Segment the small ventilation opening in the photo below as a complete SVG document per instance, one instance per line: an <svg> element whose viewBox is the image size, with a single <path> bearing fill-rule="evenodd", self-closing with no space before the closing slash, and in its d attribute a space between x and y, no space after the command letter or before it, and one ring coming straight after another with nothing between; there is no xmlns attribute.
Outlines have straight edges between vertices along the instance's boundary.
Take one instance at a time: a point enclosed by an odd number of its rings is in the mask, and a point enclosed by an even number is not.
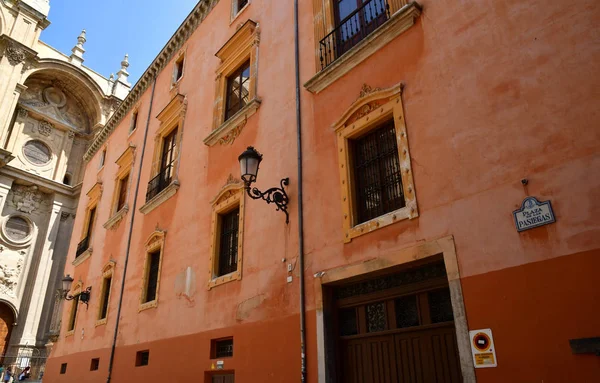
<svg viewBox="0 0 600 383"><path fill-rule="evenodd" d="M94 358L90 360L92 361L91 362L90 371L95 371L99 369L99 363L100 359L98 358Z"/></svg>
<svg viewBox="0 0 600 383"><path fill-rule="evenodd" d="M72 177L69 173L66 173L63 179L63 184L71 186Z"/></svg>
<svg viewBox="0 0 600 383"><path fill-rule="evenodd" d="M142 351L138 351L136 354L136 367L143 366L147 366L149 363L149 350L146 350Z"/></svg>

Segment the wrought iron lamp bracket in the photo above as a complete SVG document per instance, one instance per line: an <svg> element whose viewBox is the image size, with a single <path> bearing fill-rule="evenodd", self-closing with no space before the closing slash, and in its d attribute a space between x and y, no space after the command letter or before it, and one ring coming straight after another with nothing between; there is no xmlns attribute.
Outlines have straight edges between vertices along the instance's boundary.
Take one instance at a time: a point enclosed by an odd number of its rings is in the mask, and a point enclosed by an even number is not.
<svg viewBox="0 0 600 383"><path fill-rule="evenodd" d="M287 210L287 206L289 201L289 198L285 190L285 186L289 186L289 178L285 178L280 181L281 187L274 187L262 192L256 187L251 188L250 183L246 183L246 191L250 198L255 199L262 199L269 204L273 203L277 206L276 210L284 212L286 216L286 224L290 223L289 222L289 214Z"/></svg>
<svg viewBox="0 0 600 383"><path fill-rule="evenodd" d="M91 292L92 287L90 286L83 291L77 294L73 295L68 294L68 290L63 292L63 296L66 301L69 301L75 299L79 297L79 302L82 303L86 304L86 307L89 307L89 303Z"/></svg>

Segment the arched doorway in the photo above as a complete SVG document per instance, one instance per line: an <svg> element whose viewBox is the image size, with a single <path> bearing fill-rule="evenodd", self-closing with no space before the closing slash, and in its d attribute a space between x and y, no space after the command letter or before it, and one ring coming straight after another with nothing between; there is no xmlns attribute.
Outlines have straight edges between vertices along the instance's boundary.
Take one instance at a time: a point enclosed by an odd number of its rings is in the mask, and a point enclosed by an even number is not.
<svg viewBox="0 0 600 383"><path fill-rule="evenodd" d="M13 325L15 322L14 314L12 308L7 305L7 304L0 302L0 349L1 355L5 355L6 351L8 347L11 333Z"/></svg>

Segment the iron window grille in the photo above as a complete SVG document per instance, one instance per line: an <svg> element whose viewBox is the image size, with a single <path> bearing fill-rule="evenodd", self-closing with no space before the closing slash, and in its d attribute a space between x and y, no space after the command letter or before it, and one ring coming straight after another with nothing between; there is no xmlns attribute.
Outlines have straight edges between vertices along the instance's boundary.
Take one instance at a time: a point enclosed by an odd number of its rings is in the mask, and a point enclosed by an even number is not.
<svg viewBox="0 0 600 383"><path fill-rule="evenodd" d="M405 203L396 137L396 133L393 121L389 121L362 137L352 141L352 156L353 162L356 216L356 225L404 207Z"/></svg>
<svg viewBox="0 0 600 383"><path fill-rule="evenodd" d="M144 303L150 302L155 300L157 291L160 260L160 250L149 254L148 262L149 262L148 266L146 287Z"/></svg>
<svg viewBox="0 0 600 383"><path fill-rule="evenodd" d="M170 185L173 179L175 162L176 142L177 133L178 129L176 128L163 139L163 149L161 157L161 164L159 173L149 181L146 196L146 201L149 201Z"/></svg>
<svg viewBox="0 0 600 383"><path fill-rule="evenodd" d="M245 106L249 102L250 70L250 61L246 61L243 65L227 78L226 106L225 121L229 119Z"/></svg>
<svg viewBox="0 0 600 383"><path fill-rule="evenodd" d="M95 207L90 210L88 220L88 224L87 228L86 237L81 241L78 244L76 252L76 258L83 254L87 250L89 249L94 224L95 220L96 209Z"/></svg>
<svg viewBox="0 0 600 383"><path fill-rule="evenodd" d="M226 214L220 216L220 232L219 253L217 273L217 277L237 271L238 255L238 243L239 221L239 207L234 210Z"/></svg>
<svg viewBox="0 0 600 383"><path fill-rule="evenodd" d="M213 341L213 350L212 354L213 358L218 358L233 357L233 338L228 338L226 339L222 339Z"/></svg>
<svg viewBox="0 0 600 383"><path fill-rule="evenodd" d="M387 0L371 0L367 1L359 0L333 0L335 7L336 25L334 29L320 41L319 47L320 51L320 55L321 69L324 69L346 52L355 46L366 37L387 21L390 17L390 9Z"/></svg>

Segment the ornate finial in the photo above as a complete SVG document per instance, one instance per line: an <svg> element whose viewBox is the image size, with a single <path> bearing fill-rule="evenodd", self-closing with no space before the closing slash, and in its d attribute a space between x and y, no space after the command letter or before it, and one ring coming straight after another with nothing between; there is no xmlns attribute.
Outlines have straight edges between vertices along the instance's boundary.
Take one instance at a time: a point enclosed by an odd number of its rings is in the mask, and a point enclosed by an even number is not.
<svg viewBox="0 0 600 383"><path fill-rule="evenodd" d="M121 69L125 69L129 67L129 58L128 54L125 54L125 56L122 62L121 63Z"/></svg>
<svg viewBox="0 0 600 383"><path fill-rule="evenodd" d="M70 62L76 65L80 65L84 62L83 55L85 51L86 50L82 47L86 41L86 32L84 28L80 34L77 39L77 43L72 50L72 54L70 57Z"/></svg>
<svg viewBox="0 0 600 383"><path fill-rule="evenodd" d="M130 85L128 81L129 72L128 74L127 69L129 66L129 57L127 53L121 63L121 68L117 74L117 82L119 82L129 87Z"/></svg>

